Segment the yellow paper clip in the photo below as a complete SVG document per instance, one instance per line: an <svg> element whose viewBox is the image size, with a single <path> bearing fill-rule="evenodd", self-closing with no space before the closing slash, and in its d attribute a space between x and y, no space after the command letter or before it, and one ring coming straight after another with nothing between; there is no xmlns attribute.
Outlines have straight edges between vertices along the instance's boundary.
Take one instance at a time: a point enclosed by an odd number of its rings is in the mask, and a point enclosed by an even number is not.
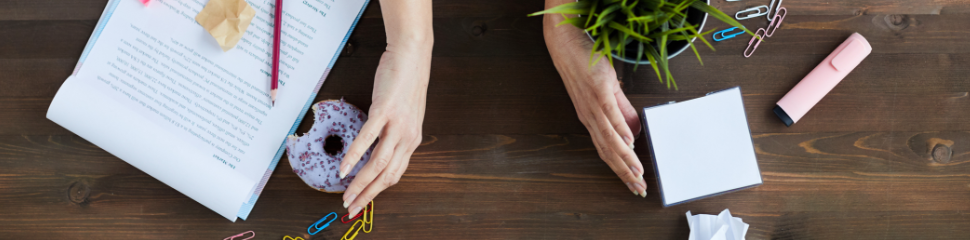
<svg viewBox="0 0 970 240"><path fill-rule="evenodd" d="M373 228L373 223L374 203L375 202L371 201L364 215L363 216L363 220L364 226L363 224L362 228L365 233L370 233Z"/></svg>
<svg viewBox="0 0 970 240"><path fill-rule="evenodd" d="M300 237L295 237L295 238L288 235L285 235L283 238L283 240L305 240L304 238Z"/></svg>
<svg viewBox="0 0 970 240"><path fill-rule="evenodd" d="M359 223L363 223L363 221L362 220L358 220L354 222L354 223L341 239L342 240L353 240L357 235L362 228L363 230L364 224L361 224L358 228L357 225ZM348 239L348 236L352 232L353 232L353 236L352 234Z"/></svg>

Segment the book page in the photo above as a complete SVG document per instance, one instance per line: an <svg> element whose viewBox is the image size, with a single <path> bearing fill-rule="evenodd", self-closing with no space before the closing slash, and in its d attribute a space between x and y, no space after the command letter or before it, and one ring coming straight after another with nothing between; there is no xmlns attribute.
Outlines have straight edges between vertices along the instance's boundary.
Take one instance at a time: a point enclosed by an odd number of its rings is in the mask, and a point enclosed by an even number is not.
<svg viewBox="0 0 970 240"><path fill-rule="evenodd" d="M342 1L326 0L290 1L284 7L279 94L275 107L270 105L269 93L272 41L273 1L248 1L257 13L245 36L234 49L224 53L215 41L194 19L206 2L197 0L157 0L147 7L136 1L119 1L116 8L74 77L68 79L55 98L47 117L53 120L225 216L233 220L242 202L249 199L247 194L261 178L309 98L319 89L318 85L365 1ZM204 177L158 168L156 160L177 166L200 168L209 174L234 181L215 180L175 186L177 182ZM240 189L242 193L219 193L225 196L209 196L219 188ZM136 152L154 150L164 148L168 153L150 156ZM110 119L128 119L123 124Z"/></svg>

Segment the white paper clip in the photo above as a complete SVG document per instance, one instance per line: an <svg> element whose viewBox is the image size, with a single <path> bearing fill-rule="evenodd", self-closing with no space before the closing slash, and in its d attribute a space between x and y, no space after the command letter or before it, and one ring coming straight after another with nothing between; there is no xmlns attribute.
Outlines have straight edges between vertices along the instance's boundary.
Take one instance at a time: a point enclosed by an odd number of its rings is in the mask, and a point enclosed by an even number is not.
<svg viewBox="0 0 970 240"><path fill-rule="evenodd" d="M736 13L735 18L738 20L744 20L767 15L770 10L770 8L766 5L761 5L754 7L750 8L740 11ZM744 16L740 16L742 13L749 14ZM762 8L766 10L762 12ZM751 12L755 12L753 13L749 13Z"/></svg>
<svg viewBox="0 0 970 240"><path fill-rule="evenodd" d="M775 0L772 0L770 4L768 13L766 16L769 22L772 22L778 14L778 11L781 7L783 0L778 0L778 2L776 6L775 4ZM774 10L774 14L772 14L772 10Z"/></svg>

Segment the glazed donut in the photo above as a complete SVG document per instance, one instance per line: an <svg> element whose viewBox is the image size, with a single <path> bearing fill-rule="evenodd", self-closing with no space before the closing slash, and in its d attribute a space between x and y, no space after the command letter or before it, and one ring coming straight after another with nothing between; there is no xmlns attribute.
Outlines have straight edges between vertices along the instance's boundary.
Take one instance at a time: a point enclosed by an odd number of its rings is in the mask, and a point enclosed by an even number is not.
<svg viewBox="0 0 970 240"><path fill-rule="evenodd" d="M339 178L339 167L341 161L366 120L367 116L357 107L341 100L325 100L312 105L314 120L311 130L302 136L292 135L288 136L285 143L291 168L305 183L316 190L331 193L342 193L347 188L358 172L369 160L373 147L369 148L364 154L362 158L344 180Z"/></svg>

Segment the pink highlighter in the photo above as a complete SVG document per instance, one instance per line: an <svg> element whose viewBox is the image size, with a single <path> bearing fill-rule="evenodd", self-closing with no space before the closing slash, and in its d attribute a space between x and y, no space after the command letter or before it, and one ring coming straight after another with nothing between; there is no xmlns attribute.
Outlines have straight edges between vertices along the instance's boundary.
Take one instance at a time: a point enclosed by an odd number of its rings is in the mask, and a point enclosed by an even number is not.
<svg viewBox="0 0 970 240"><path fill-rule="evenodd" d="M774 112L788 127L800 119L871 53L872 48L865 38L858 33L853 33L847 40L840 45L789 92L777 102Z"/></svg>

